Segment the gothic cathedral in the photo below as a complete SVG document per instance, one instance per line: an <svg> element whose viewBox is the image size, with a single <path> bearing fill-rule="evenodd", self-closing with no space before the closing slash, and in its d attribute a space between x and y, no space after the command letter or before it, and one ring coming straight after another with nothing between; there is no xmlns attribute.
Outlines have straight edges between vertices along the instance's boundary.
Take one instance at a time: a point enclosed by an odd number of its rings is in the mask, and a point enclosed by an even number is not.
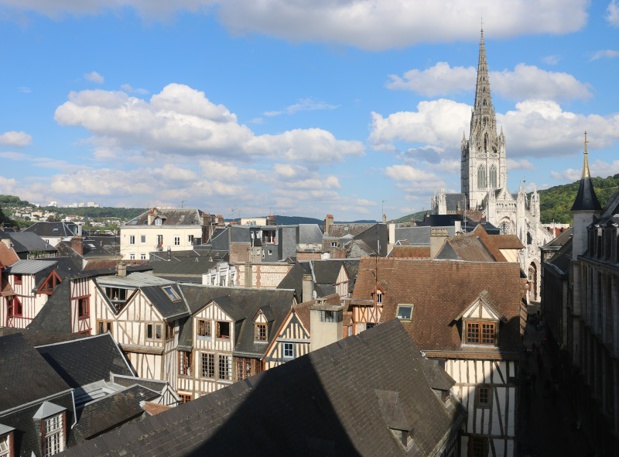
<svg viewBox="0 0 619 457"><path fill-rule="evenodd" d="M552 239L551 235L541 226L539 196L535 189L529 198L522 183L517 194L512 195L507 189L507 161L505 137L503 131L497 132L496 117L492 102L484 38L482 29L480 44L475 99L471 117L469 138L463 137L461 145L461 194L447 194L441 189L432 199L433 214L461 214L472 219L478 214L506 234L516 234L525 247L518 260L523 271L527 273L531 286L530 299L537 301L540 295L540 247Z"/></svg>

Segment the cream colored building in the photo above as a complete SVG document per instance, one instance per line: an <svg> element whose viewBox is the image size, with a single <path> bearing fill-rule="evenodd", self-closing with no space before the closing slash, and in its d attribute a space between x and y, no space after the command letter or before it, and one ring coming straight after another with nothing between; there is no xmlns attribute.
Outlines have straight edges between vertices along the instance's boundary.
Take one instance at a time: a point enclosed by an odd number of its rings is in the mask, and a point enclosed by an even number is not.
<svg viewBox="0 0 619 457"><path fill-rule="evenodd" d="M151 252L162 251L160 252L191 250L195 246L206 242L210 237L219 220L217 217L196 209L163 209L153 208L144 213L120 227L120 249L123 260L148 260Z"/></svg>

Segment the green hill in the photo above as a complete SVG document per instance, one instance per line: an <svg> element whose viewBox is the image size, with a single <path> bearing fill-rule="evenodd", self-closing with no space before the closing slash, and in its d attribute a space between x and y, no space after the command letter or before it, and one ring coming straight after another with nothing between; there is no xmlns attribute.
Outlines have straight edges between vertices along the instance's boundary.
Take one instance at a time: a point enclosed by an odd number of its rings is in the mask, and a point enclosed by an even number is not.
<svg viewBox="0 0 619 457"><path fill-rule="evenodd" d="M580 181L568 184L556 186L543 190L539 191L540 199L541 223L550 223L554 221L558 223L572 223L572 215L570 211L578 191ZM596 177L591 179L600 204L604 207L612 195L619 186L619 174L605 178Z"/></svg>

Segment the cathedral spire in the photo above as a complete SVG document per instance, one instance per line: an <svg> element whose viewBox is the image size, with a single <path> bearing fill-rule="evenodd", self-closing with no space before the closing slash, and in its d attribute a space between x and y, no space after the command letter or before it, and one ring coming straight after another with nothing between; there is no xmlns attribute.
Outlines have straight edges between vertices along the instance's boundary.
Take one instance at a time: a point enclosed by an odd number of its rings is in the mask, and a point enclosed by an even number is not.
<svg viewBox="0 0 619 457"><path fill-rule="evenodd" d="M481 115L481 111L486 112L492 109L492 102L490 90L490 85L488 73L488 69L485 46L483 27L481 31L480 45L478 63L475 102L474 110ZM481 110L482 106L486 109Z"/></svg>

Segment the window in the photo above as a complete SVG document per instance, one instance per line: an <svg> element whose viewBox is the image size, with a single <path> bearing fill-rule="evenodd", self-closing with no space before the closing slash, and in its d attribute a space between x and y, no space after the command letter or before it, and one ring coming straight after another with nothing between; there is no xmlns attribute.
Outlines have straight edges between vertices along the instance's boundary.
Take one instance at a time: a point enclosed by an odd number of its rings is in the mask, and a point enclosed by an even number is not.
<svg viewBox="0 0 619 457"><path fill-rule="evenodd" d="M322 310L320 310L320 321L323 322L341 322L343 319L343 315L342 311Z"/></svg>
<svg viewBox="0 0 619 457"><path fill-rule="evenodd" d="M492 398L491 393L491 386L484 385L482 386L477 386L476 389L475 406L482 408L490 408Z"/></svg>
<svg viewBox="0 0 619 457"><path fill-rule="evenodd" d="M14 316L19 317L23 316L23 306L21 302L17 296L15 296L13 300L13 314Z"/></svg>
<svg viewBox="0 0 619 457"><path fill-rule="evenodd" d="M206 378L215 378L215 355L208 353L201 353L201 377Z"/></svg>
<svg viewBox="0 0 619 457"><path fill-rule="evenodd" d="M489 443L487 438L485 437L472 436L469 438L469 442L468 457L487 457L489 453Z"/></svg>
<svg viewBox="0 0 619 457"><path fill-rule="evenodd" d="M211 337L212 335L211 326L211 322L210 320L198 319L197 322L197 335L200 337Z"/></svg>
<svg viewBox="0 0 619 457"><path fill-rule="evenodd" d="M216 330L216 337L226 339L230 338L230 323L228 322L222 321L218 321L216 324L217 329Z"/></svg>
<svg viewBox="0 0 619 457"><path fill-rule="evenodd" d="M14 285L22 285L23 281L23 277L22 274L15 274L14 277Z"/></svg>
<svg viewBox="0 0 619 457"><path fill-rule="evenodd" d="M165 286L161 288L166 294L171 301L180 301L180 297L176 291L172 286Z"/></svg>
<svg viewBox="0 0 619 457"><path fill-rule="evenodd" d="M192 245L194 244L194 235L188 235L188 243Z"/></svg>
<svg viewBox="0 0 619 457"><path fill-rule="evenodd" d="M179 375L184 376L191 376L191 369L192 361L191 352L183 351L178 351L179 359Z"/></svg>
<svg viewBox="0 0 619 457"><path fill-rule="evenodd" d="M376 303L378 304L382 304L383 302L383 295L382 291L377 291L376 294Z"/></svg>
<svg viewBox="0 0 619 457"><path fill-rule="evenodd" d="M135 260L135 253L130 253L129 255L129 259L131 260Z"/></svg>
<svg viewBox="0 0 619 457"><path fill-rule="evenodd" d="M65 449L64 436L63 413L44 419L44 441L43 439L44 444L43 455L47 457L61 452Z"/></svg>
<svg viewBox="0 0 619 457"><path fill-rule="evenodd" d="M81 319L89 317L89 297L81 297L83 298L78 298L78 318Z"/></svg>
<svg viewBox="0 0 619 457"><path fill-rule="evenodd" d="M378 324L375 323L367 322L366 325L366 330L374 327Z"/></svg>
<svg viewBox="0 0 619 457"><path fill-rule="evenodd" d="M413 311L413 305L398 305L397 311L397 315L398 319L403 320L411 320Z"/></svg>
<svg viewBox="0 0 619 457"><path fill-rule="evenodd" d="M476 344L495 345L496 343L496 322L466 322L466 343Z"/></svg>
<svg viewBox="0 0 619 457"><path fill-rule="evenodd" d="M486 171L485 169L481 164L478 169L478 188L483 189L485 189L487 185L486 180Z"/></svg>
<svg viewBox="0 0 619 457"><path fill-rule="evenodd" d="M174 239L174 244L175 246L179 246L180 244L180 236L175 236Z"/></svg>
<svg viewBox="0 0 619 457"><path fill-rule="evenodd" d="M146 243L146 235L141 235L140 241L142 242L140 243Z"/></svg>
<svg viewBox="0 0 619 457"><path fill-rule="evenodd" d="M158 246L162 246L163 244L163 235L157 235L157 244Z"/></svg>
<svg viewBox="0 0 619 457"><path fill-rule="evenodd" d="M267 341L267 324L263 323L256 323L255 326L255 340L258 341Z"/></svg>
<svg viewBox="0 0 619 457"><path fill-rule="evenodd" d="M169 340L174 338L174 321L170 321L172 322L167 322L165 328L166 326L166 339L168 339Z"/></svg>
<svg viewBox="0 0 619 457"><path fill-rule="evenodd" d="M294 343L286 342L287 343L283 343L283 357L286 358L295 358Z"/></svg>
<svg viewBox="0 0 619 457"><path fill-rule="evenodd" d="M0 436L0 457L10 457L13 455L12 448L11 443L12 445L12 432L10 432L2 436Z"/></svg>
<svg viewBox="0 0 619 457"><path fill-rule="evenodd" d="M97 321L97 332L98 334L102 334L107 332L112 333L112 321L99 320L101 321Z"/></svg>
<svg viewBox="0 0 619 457"><path fill-rule="evenodd" d="M192 395L188 394L179 394L180 402L182 404L190 402L192 399Z"/></svg>
<svg viewBox="0 0 619 457"><path fill-rule="evenodd" d="M134 245L135 243L135 237L134 235L130 235L129 238L129 244Z"/></svg>
<svg viewBox="0 0 619 457"><path fill-rule="evenodd" d="M149 340L162 340L162 324L147 324L146 327L146 339Z"/></svg>
<svg viewBox="0 0 619 457"><path fill-rule="evenodd" d="M162 219L158 218L154 220L154 222L156 226L161 226L163 222Z"/></svg>
<svg viewBox="0 0 619 457"><path fill-rule="evenodd" d="M337 241L333 241L330 243L331 247L337 247L338 245Z"/></svg>
<svg viewBox="0 0 619 457"><path fill-rule="evenodd" d="M497 170L495 166L493 164L490 169L490 187L495 188L497 187Z"/></svg>
<svg viewBox="0 0 619 457"><path fill-rule="evenodd" d="M236 361L236 381L240 381L247 378L252 376L252 360L245 358L237 358Z"/></svg>
<svg viewBox="0 0 619 457"><path fill-rule="evenodd" d="M220 355L219 358L218 375L218 379L227 380L232 380L232 365L230 356L224 356Z"/></svg>

